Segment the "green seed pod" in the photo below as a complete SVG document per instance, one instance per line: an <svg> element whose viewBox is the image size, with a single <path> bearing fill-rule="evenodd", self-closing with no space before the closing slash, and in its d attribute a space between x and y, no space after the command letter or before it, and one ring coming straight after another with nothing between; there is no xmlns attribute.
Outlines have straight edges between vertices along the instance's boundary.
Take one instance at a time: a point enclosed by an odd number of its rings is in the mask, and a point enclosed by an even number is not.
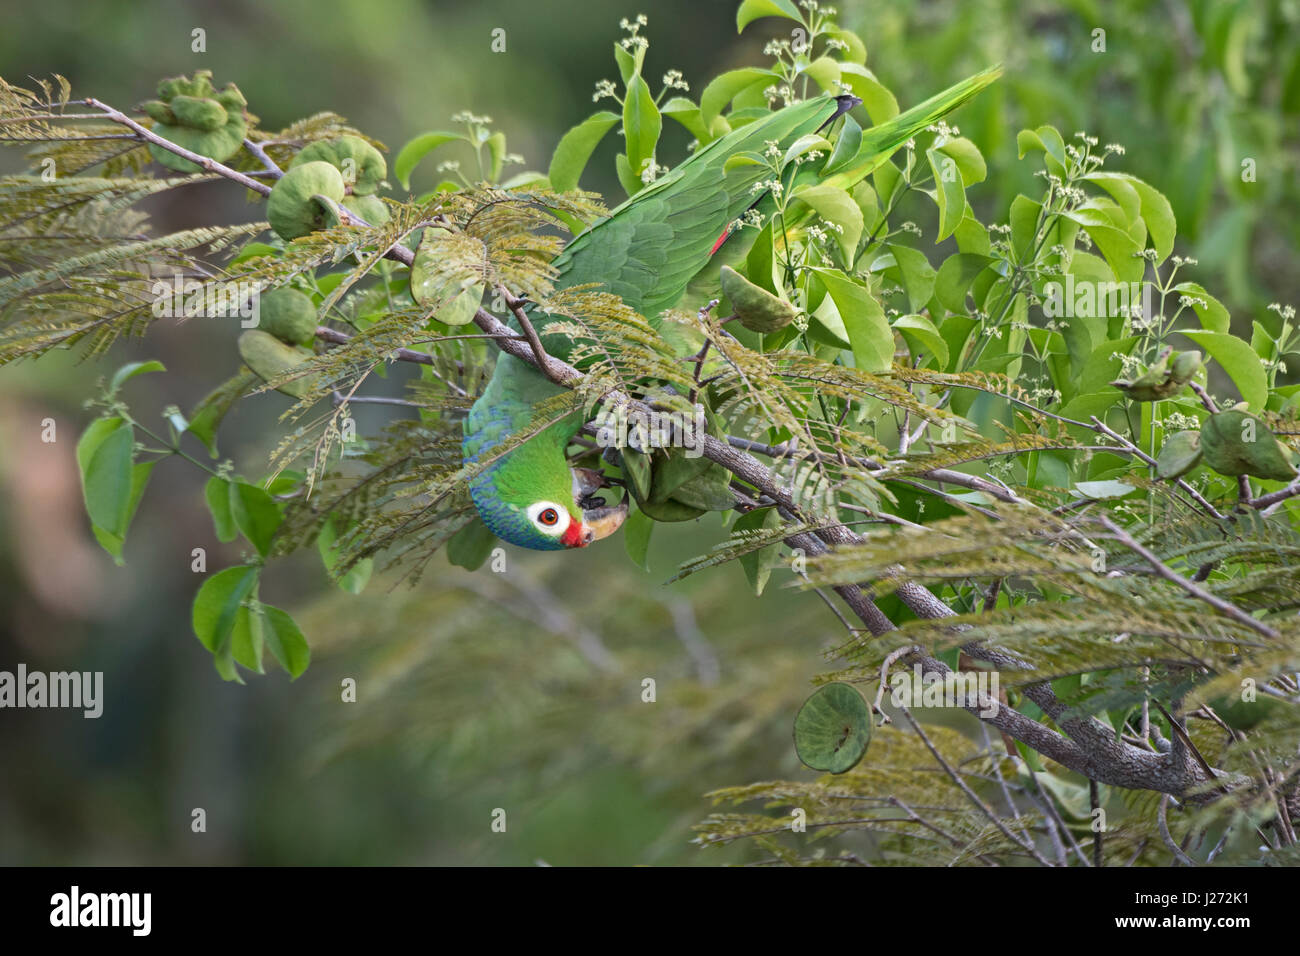
<svg viewBox="0 0 1300 956"><path fill-rule="evenodd" d="M273 335L283 342L294 345L306 345L313 341L318 322L315 305L308 296L292 288L279 288L261 294L258 302L260 329Z"/></svg>
<svg viewBox="0 0 1300 956"><path fill-rule="evenodd" d="M810 696L801 707L794 721L794 741L797 755L804 764L814 770L836 774L847 772L860 762L867 750L873 731L870 708L851 684L837 682L825 685Z"/></svg>
<svg viewBox="0 0 1300 956"><path fill-rule="evenodd" d="M358 196L370 195L377 191L387 172L386 162L382 153L363 139L349 134L336 139L309 143L295 158L292 167L304 163L320 161L328 162L343 173L345 182L351 187L350 192Z"/></svg>
<svg viewBox="0 0 1300 956"><path fill-rule="evenodd" d="M327 226L332 216L337 218L331 207L344 198L344 186L341 174L334 166L324 162L314 162L292 167L273 187L268 199L267 216L274 231L284 239L291 240Z"/></svg>
<svg viewBox="0 0 1300 956"><path fill-rule="evenodd" d="M1180 386L1186 384L1193 379L1202 367L1202 357L1200 351L1194 351L1175 352L1170 364L1171 379Z"/></svg>
<svg viewBox="0 0 1300 956"><path fill-rule="evenodd" d="M160 124L170 124L174 125L177 121L175 115L167 104L160 100L152 100L141 103L141 108L144 113Z"/></svg>
<svg viewBox="0 0 1300 956"><path fill-rule="evenodd" d="M390 216L387 205L378 197L371 195L362 196L354 195L344 198L342 205L374 227L381 226L388 222Z"/></svg>
<svg viewBox="0 0 1300 956"><path fill-rule="evenodd" d="M210 71L199 70L190 79L183 76L162 80L158 87L160 99L143 104L142 108L155 122L153 132L195 153L219 161L226 161L240 149L247 130L247 122L243 108L246 102L234 84L229 84L220 94L213 90ZM201 167L154 144L149 144L150 153L158 163L176 171L190 173L200 171Z"/></svg>
<svg viewBox="0 0 1300 956"><path fill-rule="evenodd" d="M1240 410L1233 409L1210 416L1201 427L1200 440L1204 464L1220 474L1230 476L1247 476L1289 482L1297 473L1289 459L1289 455L1262 421Z"/></svg>
<svg viewBox="0 0 1300 956"><path fill-rule="evenodd" d="M701 517L707 512L672 500L663 502L639 501L638 508L648 517L658 522L677 522L691 520Z"/></svg>
<svg viewBox="0 0 1300 956"><path fill-rule="evenodd" d="M727 511L732 509L736 502L736 497L729 485L730 474L720 465L711 462L711 467L705 470L702 474L683 483L671 495L671 501L707 511Z"/></svg>
<svg viewBox="0 0 1300 956"><path fill-rule="evenodd" d="M1179 432L1166 438L1157 459L1157 475L1161 478L1172 480L1181 477L1199 464L1202 456L1200 444L1200 432L1188 430Z"/></svg>
<svg viewBox="0 0 1300 956"><path fill-rule="evenodd" d="M269 382L311 358L313 354L311 350L286 344L270 333L257 329L251 329L242 333L238 341L239 352L246 365L263 380ZM277 390L296 399L302 398L315 384L311 376L304 376L277 386Z"/></svg>
<svg viewBox="0 0 1300 956"><path fill-rule="evenodd" d="M751 282L731 267L724 265L720 269L721 289L731 303L741 323L745 328L758 333L768 333L777 331L791 323L798 313L794 306Z"/></svg>
<svg viewBox="0 0 1300 956"><path fill-rule="evenodd" d="M172 99L168 105L176 117L178 124L194 129L210 132L221 128L227 122L227 111L214 99L201 98L179 95Z"/></svg>

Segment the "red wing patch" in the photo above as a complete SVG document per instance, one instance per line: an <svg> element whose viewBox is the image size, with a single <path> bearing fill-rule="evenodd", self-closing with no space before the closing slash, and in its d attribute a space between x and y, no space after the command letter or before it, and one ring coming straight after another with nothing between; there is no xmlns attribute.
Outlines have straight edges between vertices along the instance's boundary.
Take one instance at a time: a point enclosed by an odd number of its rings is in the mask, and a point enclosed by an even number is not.
<svg viewBox="0 0 1300 956"><path fill-rule="evenodd" d="M732 228L728 226L714 243L709 254L711 256L716 253L729 237Z"/></svg>

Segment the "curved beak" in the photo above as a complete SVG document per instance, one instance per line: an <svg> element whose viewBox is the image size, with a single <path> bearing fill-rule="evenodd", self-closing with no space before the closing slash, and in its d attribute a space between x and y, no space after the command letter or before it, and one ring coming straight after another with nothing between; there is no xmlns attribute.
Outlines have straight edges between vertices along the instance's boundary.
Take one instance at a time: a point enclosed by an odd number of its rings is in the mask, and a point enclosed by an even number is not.
<svg viewBox="0 0 1300 956"><path fill-rule="evenodd" d="M628 503L626 498L616 506L609 506L583 510L583 523L590 537L587 543L605 538L611 535L619 529L628 516Z"/></svg>

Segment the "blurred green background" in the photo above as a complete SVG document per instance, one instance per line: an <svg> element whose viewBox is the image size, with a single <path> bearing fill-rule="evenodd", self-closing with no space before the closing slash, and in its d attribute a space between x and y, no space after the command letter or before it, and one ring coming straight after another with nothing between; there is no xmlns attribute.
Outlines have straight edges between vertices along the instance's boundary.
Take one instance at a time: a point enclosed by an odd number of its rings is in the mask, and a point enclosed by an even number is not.
<svg viewBox="0 0 1300 956"><path fill-rule="evenodd" d="M565 557L510 552L508 574L468 573L437 560L413 588L380 574L359 599L332 590L312 555L272 565L262 596L293 611L313 644L313 667L294 685L277 672L243 686L222 684L190 630L191 549L205 547L210 571L239 557L215 540L201 498L204 475L178 461L157 470L119 568L94 545L83 511L72 453L95 378L133 358L161 358L171 374L137 379L128 394L143 422L171 403L186 408L235 367L235 335L215 323L163 324L95 364L58 356L0 373L0 669L103 670L106 702L98 721L67 711L0 711L0 863L706 864L747 859L747 848L701 851L688 842L709 788L801 773L789 739L790 720L843 630L814 595L787 590L785 572L755 601L736 566L664 586L678 563L717 542L717 520L658 531L648 574L631 565L616 542ZM990 180L970 193L982 216L1000 220L1012 196L1040 187L1015 160L1015 131L1044 122L1126 145L1128 154L1111 165L1150 180L1173 201L1183 253L1201 260L1195 278L1228 304L1241 330L1271 302L1298 302L1297 164L1300 160L1300 2L1012 2L1008 0L842 0L840 20L866 40L870 65L905 106L994 61L1008 66L1004 81L954 118L989 158ZM490 116L531 168L544 169L559 135L591 111L594 83L615 74L611 51L621 17L649 15L650 74L680 68L696 96L711 75L758 62L779 21L763 21L736 37L733 0L662 0L650 6L604 0L536 0L170 3L45 0L8 8L0 38L0 74L12 82L62 72L80 94L125 107L150 97L158 78L201 67L240 85L267 130L322 110L335 110L394 149L466 108ZM151 208L157 230L253 217L238 190L217 182ZM274 393L244 404L222 430L222 452L255 474L271 449L262 436L288 402ZM617 196L610 144L605 144L583 185ZM417 191L436 182L431 160L414 177ZM686 137L678 135L660 161L680 162ZM343 678L358 680L357 702L340 700ZM384 419L371 407L358 413L361 432ZM56 419L58 441L40 441L43 419ZM191 832L193 808L207 812L207 832ZM0 172L17 171L21 157L0 152ZM206 53L191 52L193 29L206 30ZM506 52L490 51L495 28L506 30ZM494 809L506 810L506 833L491 831ZM643 679L656 680L657 701L642 701Z"/></svg>

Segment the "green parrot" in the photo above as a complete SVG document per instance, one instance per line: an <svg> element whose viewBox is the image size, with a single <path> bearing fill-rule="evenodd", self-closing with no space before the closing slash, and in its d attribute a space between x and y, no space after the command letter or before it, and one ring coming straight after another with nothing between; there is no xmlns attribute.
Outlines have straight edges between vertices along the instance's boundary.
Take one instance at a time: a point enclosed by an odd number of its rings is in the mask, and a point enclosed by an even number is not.
<svg viewBox="0 0 1300 956"><path fill-rule="evenodd" d="M745 151L762 152L774 140L783 151L802 136L820 130L859 102L856 98L821 96L791 105L742 126L700 148L692 156L578 235L555 260L557 289L595 282L656 325L660 313L677 305L690 283L729 237L734 224L756 201L754 187L772 173L765 165L741 165L726 171L727 159ZM466 464L491 462L468 483L473 503L488 529L499 538L535 551L581 548L614 532L627 516L627 504L611 508L591 496L601 483L598 473L569 467L565 449L584 423L580 412L571 413L505 453L495 449L532 423L537 405L563 390L530 365L503 352L485 390L472 407L464 425L463 452ZM1002 72L996 68L979 73L890 120L865 130L855 157L819 181L848 188L865 178L907 141L990 84ZM555 335L545 348L558 358L567 358L566 341ZM534 311L532 321L544 339L546 317ZM800 180L814 172L807 166L800 169Z"/></svg>

